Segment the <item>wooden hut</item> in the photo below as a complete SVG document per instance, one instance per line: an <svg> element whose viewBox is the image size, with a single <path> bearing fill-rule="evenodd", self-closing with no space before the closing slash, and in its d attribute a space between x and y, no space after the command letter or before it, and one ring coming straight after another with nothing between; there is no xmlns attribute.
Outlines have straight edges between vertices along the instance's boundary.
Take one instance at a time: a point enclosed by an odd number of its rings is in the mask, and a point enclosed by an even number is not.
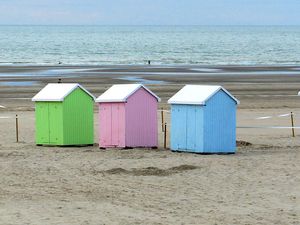
<svg viewBox="0 0 300 225"><path fill-rule="evenodd" d="M171 150L176 151L203 153L234 153L236 149L236 107L239 102L235 97L230 94L227 90L220 86L196 85L186 85L167 102L171 105Z"/></svg>
<svg viewBox="0 0 300 225"><path fill-rule="evenodd" d="M53 84L49 84L42 89L39 93L35 95L31 100L35 102L36 124L36 145L54 145L61 146L84 145L92 145L94 142L94 121L93 116L94 96L80 85L75 83L57 83Z"/></svg>
<svg viewBox="0 0 300 225"><path fill-rule="evenodd" d="M142 147L158 147L158 141L157 112L158 102L161 99L158 97L146 87L140 84L123 84L121 85L114 85L95 100L99 103L99 144L100 148L108 148L117 147L121 148Z"/></svg>

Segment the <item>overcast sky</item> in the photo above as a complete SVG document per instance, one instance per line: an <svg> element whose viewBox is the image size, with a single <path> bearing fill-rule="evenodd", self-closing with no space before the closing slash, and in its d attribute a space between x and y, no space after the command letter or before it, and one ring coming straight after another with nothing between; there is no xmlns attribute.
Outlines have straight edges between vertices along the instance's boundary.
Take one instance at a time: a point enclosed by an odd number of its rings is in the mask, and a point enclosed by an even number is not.
<svg viewBox="0 0 300 225"><path fill-rule="evenodd" d="M300 0L0 0L0 24L51 24L66 25L70 24L75 25L83 25L87 24L92 25L300 25Z"/></svg>

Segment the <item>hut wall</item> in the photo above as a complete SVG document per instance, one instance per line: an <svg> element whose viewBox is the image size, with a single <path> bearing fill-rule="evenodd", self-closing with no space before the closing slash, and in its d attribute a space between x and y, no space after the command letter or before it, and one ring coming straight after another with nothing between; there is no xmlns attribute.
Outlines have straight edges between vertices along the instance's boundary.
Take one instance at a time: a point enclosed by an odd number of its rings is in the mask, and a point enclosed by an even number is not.
<svg viewBox="0 0 300 225"><path fill-rule="evenodd" d="M236 105L235 101L231 98L223 91L219 91L209 100L204 108L204 148L205 152L211 153L215 152L235 152L236 146Z"/></svg>
<svg viewBox="0 0 300 225"><path fill-rule="evenodd" d="M62 104L63 106L63 129L64 137L63 141L64 145L77 145L94 144L94 116L93 112L94 106L94 102L92 98L79 88L75 89L69 96L67 96Z"/></svg>
<svg viewBox="0 0 300 225"><path fill-rule="evenodd" d="M146 91L144 88L141 88L129 97L125 106L126 116L126 125L125 129L126 137L126 147L157 147L158 143L157 108L157 99Z"/></svg>

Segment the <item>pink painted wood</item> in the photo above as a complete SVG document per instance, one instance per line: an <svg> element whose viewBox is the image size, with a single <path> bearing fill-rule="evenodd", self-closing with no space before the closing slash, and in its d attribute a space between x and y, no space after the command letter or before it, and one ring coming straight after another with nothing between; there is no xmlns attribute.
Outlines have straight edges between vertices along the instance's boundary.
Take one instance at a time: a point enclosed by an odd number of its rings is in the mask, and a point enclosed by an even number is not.
<svg viewBox="0 0 300 225"><path fill-rule="evenodd" d="M129 97L125 106L126 116L126 125L125 129L126 137L126 147L158 147L158 138L157 115L157 99L143 88L141 88Z"/></svg>
<svg viewBox="0 0 300 225"><path fill-rule="evenodd" d="M115 147L157 147L158 145L157 109L157 99L143 88L142 87L128 98L126 103L99 103L99 132L100 136L99 141L99 146L104 148Z"/></svg>
<svg viewBox="0 0 300 225"><path fill-rule="evenodd" d="M99 146L104 148L111 147L125 147L125 103L100 103L99 106L99 142Z"/></svg>

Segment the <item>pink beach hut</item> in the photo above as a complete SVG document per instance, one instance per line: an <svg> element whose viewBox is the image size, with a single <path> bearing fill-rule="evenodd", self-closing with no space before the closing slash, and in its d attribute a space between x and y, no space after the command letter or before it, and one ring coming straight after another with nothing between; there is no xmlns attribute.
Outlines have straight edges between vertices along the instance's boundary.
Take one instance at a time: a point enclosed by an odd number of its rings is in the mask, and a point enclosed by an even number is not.
<svg viewBox="0 0 300 225"><path fill-rule="evenodd" d="M124 84L120 85L114 85L95 100L99 103L99 132L100 136L99 143L99 148L108 148L117 147L122 148L145 147L152 147L154 148L158 146L157 109L160 98L157 96L147 88L141 84Z"/></svg>

